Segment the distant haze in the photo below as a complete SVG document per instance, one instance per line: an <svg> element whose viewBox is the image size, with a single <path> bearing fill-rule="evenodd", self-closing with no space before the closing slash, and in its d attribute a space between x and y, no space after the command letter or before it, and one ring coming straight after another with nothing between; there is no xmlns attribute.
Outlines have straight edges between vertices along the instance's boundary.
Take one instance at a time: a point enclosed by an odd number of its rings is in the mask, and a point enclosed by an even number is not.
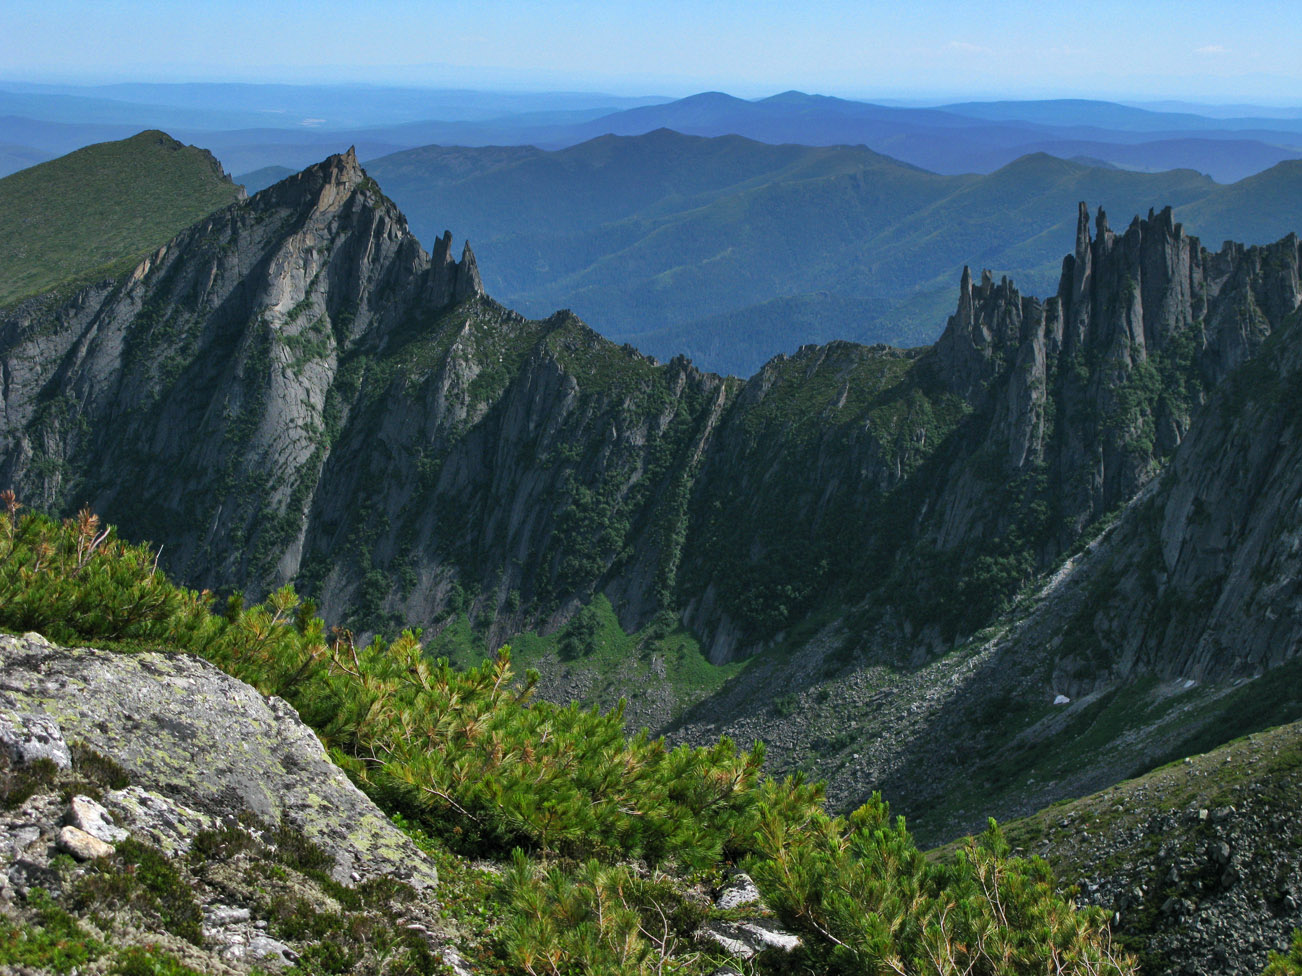
<svg viewBox="0 0 1302 976"><path fill-rule="evenodd" d="M1237 4L1200 0L1093 0L1012 0L983 8L951 0L886 5L840 0L809 4L754 0L622 2L510 0L455 0L435 5L414 0L375 0L367 5L326 0L164 2L160 0L9 0L0 41L0 76L10 81L233 80L304 82L360 82L468 87L566 88L674 96L717 87L748 97L792 87L854 97L1039 97L1078 96L1295 104L1302 101L1302 33L1294 4L1276 0Z"/></svg>

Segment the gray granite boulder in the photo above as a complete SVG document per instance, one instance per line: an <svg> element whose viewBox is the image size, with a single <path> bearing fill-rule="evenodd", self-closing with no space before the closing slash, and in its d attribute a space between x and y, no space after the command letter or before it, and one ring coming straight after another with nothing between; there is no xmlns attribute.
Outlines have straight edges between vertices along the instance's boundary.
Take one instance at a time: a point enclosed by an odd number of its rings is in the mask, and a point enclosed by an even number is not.
<svg viewBox="0 0 1302 976"><path fill-rule="evenodd" d="M109 793L104 802L120 825L133 829L153 821L146 834L171 841L164 847L185 848L184 836L206 826L206 818L227 821L248 810L267 822L287 821L334 858L333 875L345 884L379 875L395 876L420 889L437 884L435 865L329 760L314 733L284 700L266 697L198 657L172 653L123 654L93 649L56 647L33 634L22 637L0 636L0 728L11 730L4 741L55 743L80 741L120 763L138 790Z"/></svg>

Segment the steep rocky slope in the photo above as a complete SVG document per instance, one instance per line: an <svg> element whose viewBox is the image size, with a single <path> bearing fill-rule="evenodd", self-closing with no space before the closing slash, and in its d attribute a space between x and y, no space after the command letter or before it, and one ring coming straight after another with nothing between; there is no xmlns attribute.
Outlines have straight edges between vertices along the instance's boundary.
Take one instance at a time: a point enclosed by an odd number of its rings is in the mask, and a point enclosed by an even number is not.
<svg viewBox="0 0 1302 976"><path fill-rule="evenodd" d="M1296 723L1242 738L1209 753L1186 757L1144 776L1003 825L1011 844L1027 853L1050 858L1062 883L1078 887L1081 900L1113 912L1113 929L1127 947L1138 953L1145 973L1211 972L1237 976L1260 973L1270 951L1283 951L1293 929L1302 925L1302 827L1295 814L1302 800L1302 726Z"/></svg>

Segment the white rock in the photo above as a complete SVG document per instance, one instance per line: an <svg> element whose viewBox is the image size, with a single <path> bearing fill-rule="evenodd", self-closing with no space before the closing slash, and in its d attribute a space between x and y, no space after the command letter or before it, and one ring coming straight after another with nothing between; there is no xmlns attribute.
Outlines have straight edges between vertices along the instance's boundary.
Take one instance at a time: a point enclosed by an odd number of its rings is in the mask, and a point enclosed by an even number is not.
<svg viewBox="0 0 1302 976"><path fill-rule="evenodd" d="M106 843L112 844L124 840L129 836L127 831L114 825L111 817L107 810L92 798L82 795L73 796L69 807L68 820L71 825Z"/></svg>
<svg viewBox="0 0 1302 976"><path fill-rule="evenodd" d="M729 910L751 905L761 905L761 894L753 881L746 873L738 872L729 881L720 894L715 905L720 909Z"/></svg>
<svg viewBox="0 0 1302 976"><path fill-rule="evenodd" d="M215 929L248 922L252 916L249 908L239 908L222 905L211 905L205 908L205 924L209 927Z"/></svg>
<svg viewBox="0 0 1302 976"><path fill-rule="evenodd" d="M97 838L74 826L65 826L60 833L58 840L58 846L71 855L81 860L91 860L112 855L114 851L113 846Z"/></svg>
<svg viewBox="0 0 1302 976"><path fill-rule="evenodd" d="M1063 705L1070 704L1071 700L1069 697L1063 694L1058 694L1055 698L1053 702L1054 705Z"/></svg>
<svg viewBox="0 0 1302 976"><path fill-rule="evenodd" d="M715 942L731 955L744 960L750 958L767 949L774 948L788 953L801 945L799 936L787 932L770 923L760 920L747 920L739 922L708 922L700 929L698 934Z"/></svg>

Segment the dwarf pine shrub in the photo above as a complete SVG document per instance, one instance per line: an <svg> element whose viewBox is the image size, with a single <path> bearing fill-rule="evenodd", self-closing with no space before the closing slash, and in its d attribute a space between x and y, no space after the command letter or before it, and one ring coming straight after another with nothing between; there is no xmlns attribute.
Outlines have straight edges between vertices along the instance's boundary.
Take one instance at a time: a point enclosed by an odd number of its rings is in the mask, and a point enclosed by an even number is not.
<svg viewBox="0 0 1302 976"><path fill-rule="evenodd" d="M1044 861L1014 859L995 825L946 864L929 864L878 796L846 818L825 813L821 788L795 776L779 782L762 776L763 748L741 749L726 738L706 747L672 747L646 733L626 736L620 708L607 712L532 700L535 674L515 675L507 648L479 666L460 671L425 654L416 631L357 647L347 631L326 629L287 585L256 606L229 605L216 613L211 595L178 587L157 570L154 551L125 543L88 512L61 522L22 512L11 492L0 497L0 627L40 631L61 642L95 642L130 648L158 646L197 653L265 693L287 698L351 776L391 811L470 856L510 856L510 866L495 889L495 958L507 971L543 974L709 973L720 960L691 939L704 910L685 894L689 881L743 863L782 922L800 932L805 945L784 965L819 973L1130 974L1134 962L1112 949L1104 918L1096 909L1077 910L1057 889Z"/></svg>

